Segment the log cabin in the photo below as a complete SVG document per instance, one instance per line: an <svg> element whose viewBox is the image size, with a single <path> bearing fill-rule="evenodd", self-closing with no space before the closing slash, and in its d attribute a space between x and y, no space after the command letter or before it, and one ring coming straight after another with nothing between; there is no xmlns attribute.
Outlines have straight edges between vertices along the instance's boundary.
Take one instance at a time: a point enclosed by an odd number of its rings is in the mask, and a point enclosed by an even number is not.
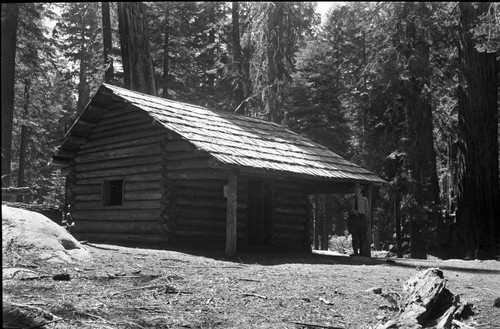
<svg viewBox="0 0 500 329"><path fill-rule="evenodd" d="M78 239L99 242L126 244L172 246L187 244L197 246L215 245L225 250L228 256L235 256L237 249L266 248L285 250L311 250L308 194L348 192L354 183L370 186L385 183L377 175L344 159L328 149L277 124L251 117L224 112L143 94L103 83L67 132L52 158L52 164L66 175L66 203L71 206L75 227L73 233Z"/></svg>

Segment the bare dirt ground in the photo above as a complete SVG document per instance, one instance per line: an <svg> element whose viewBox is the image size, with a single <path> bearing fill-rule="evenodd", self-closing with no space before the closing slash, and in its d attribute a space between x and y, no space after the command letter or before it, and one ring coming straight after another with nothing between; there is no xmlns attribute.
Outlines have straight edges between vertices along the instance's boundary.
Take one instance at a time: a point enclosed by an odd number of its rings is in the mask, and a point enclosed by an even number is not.
<svg viewBox="0 0 500 329"><path fill-rule="evenodd" d="M236 259L226 259L221 251L178 250L173 251L133 248L108 245L94 244L86 246L95 260L83 263L48 263L25 251L3 249L3 328L252 328L373 328L379 323L386 322L397 314L398 299L403 283L419 270L432 267L441 267L447 280L447 289L474 304L475 315L463 321L475 328L500 328L500 308L493 306L495 299L500 297L500 265L499 261L425 260L371 258L353 258L327 253L240 253ZM381 288L382 294L374 293L372 288ZM388 295L395 297L395 303L389 300ZM54 280L54 275L59 275L59 280Z"/></svg>

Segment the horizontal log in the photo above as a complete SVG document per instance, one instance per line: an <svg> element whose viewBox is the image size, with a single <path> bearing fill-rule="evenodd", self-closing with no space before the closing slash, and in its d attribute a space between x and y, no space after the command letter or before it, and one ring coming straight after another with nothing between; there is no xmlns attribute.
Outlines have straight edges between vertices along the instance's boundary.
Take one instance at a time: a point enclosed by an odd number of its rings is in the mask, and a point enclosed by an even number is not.
<svg viewBox="0 0 500 329"><path fill-rule="evenodd" d="M190 227L194 229L199 229L203 228L207 230L220 230L224 231L226 227L226 219L224 218L215 220L211 220L199 218L184 218L176 217L176 223L177 227L184 228L188 228ZM245 227L245 222L238 221L237 228L243 230Z"/></svg>
<svg viewBox="0 0 500 329"><path fill-rule="evenodd" d="M153 181L133 182L128 182L128 180L125 181L125 186L124 188L126 192L131 191L140 191L145 190L160 189L160 182L157 180Z"/></svg>
<svg viewBox="0 0 500 329"><path fill-rule="evenodd" d="M275 231L273 237L273 241L282 240L302 241L306 236L304 231L297 231L296 232L290 231Z"/></svg>
<svg viewBox="0 0 500 329"><path fill-rule="evenodd" d="M96 122L80 119L79 119L71 131L72 134L87 134L92 131L92 130L98 126L98 123Z"/></svg>
<svg viewBox="0 0 500 329"><path fill-rule="evenodd" d="M282 207L306 207L308 204L308 200L305 198L288 198L288 199L281 197L277 196L273 198L273 201L274 205Z"/></svg>
<svg viewBox="0 0 500 329"><path fill-rule="evenodd" d="M86 143L88 139L86 138L73 135L71 135L65 139L65 142L71 144L80 145Z"/></svg>
<svg viewBox="0 0 500 329"><path fill-rule="evenodd" d="M146 244L146 245L159 244L165 242L166 237L159 232L155 234L132 234L122 233L118 234L112 233L88 232L75 232L74 234L77 239L81 241L101 242L102 243L108 242L111 243L117 243Z"/></svg>
<svg viewBox="0 0 500 329"><path fill-rule="evenodd" d="M198 208L188 206L184 206L176 204L174 214L176 216L184 217L201 218L226 218L227 214L226 209L218 208L205 208L201 210ZM238 209L237 216L238 216L238 220L242 219L242 220L246 218L246 213L244 209Z"/></svg>
<svg viewBox="0 0 500 329"><path fill-rule="evenodd" d="M80 163L75 165L74 167L77 172L84 172L100 170L107 169L112 169L140 165L151 164L155 164L160 165L161 157L157 154L155 155L141 156L126 158L121 159L109 160L98 162Z"/></svg>
<svg viewBox="0 0 500 329"><path fill-rule="evenodd" d="M133 157L160 154L160 147L159 143L155 143L155 144L135 146L117 148L112 150L108 150L79 155L74 159L76 163L80 163L95 162Z"/></svg>
<svg viewBox="0 0 500 329"><path fill-rule="evenodd" d="M103 144L99 146L90 147L80 150L78 154L82 155L83 154L94 153L94 152L110 150L117 148L121 148L142 145L149 145L159 143L163 140L164 136L157 134L152 135L154 136L147 136L139 137L133 140L129 139L121 139L122 136L114 136L116 140L111 143L107 144Z"/></svg>
<svg viewBox="0 0 500 329"><path fill-rule="evenodd" d="M220 179L202 179L198 180L177 180L173 183L176 189L177 188L190 188L207 189L211 190L216 189L222 189L225 184L226 184L226 180Z"/></svg>
<svg viewBox="0 0 500 329"><path fill-rule="evenodd" d="M101 203L102 198L102 194L100 191L99 193L89 194L77 194L76 192L74 199L76 201L98 201Z"/></svg>
<svg viewBox="0 0 500 329"><path fill-rule="evenodd" d="M274 223L274 231L276 234L280 234L284 232L286 233L295 234L298 232L303 233L305 229L303 225L295 225L278 223Z"/></svg>
<svg viewBox="0 0 500 329"><path fill-rule="evenodd" d="M100 194L102 191L102 183L98 183L100 184L94 184L74 185L70 186L70 190L74 193L78 195L91 194Z"/></svg>
<svg viewBox="0 0 500 329"><path fill-rule="evenodd" d="M127 209L135 210L150 209L159 209L160 205L158 200L141 200L137 201L126 201L120 208ZM106 207L102 205L102 201L100 199L96 200L87 201L79 200L78 196L75 196L75 203L76 201L75 208L83 210L100 210Z"/></svg>
<svg viewBox="0 0 500 329"><path fill-rule="evenodd" d="M161 174L158 172L149 172L151 173L130 174L126 176L126 184L132 182L137 182L157 180L161 180ZM80 185L93 184L102 184L103 178L99 177L98 178L78 179L76 180L76 184ZM114 180L123 179L123 176L110 176L105 179Z"/></svg>
<svg viewBox="0 0 500 329"><path fill-rule="evenodd" d="M165 150L169 152L181 152L179 151L188 152L194 152L197 148L191 143L186 140L182 139L183 140L168 140L166 146L165 145Z"/></svg>
<svg viewBox="0 0 500 329"><path fill-rule="evenodd" d="M225 229L220 231L221 232L214 232L210 231L208 232L205 230L197 230L190 228L177 228L175 232L175 235L182 238L182 237L197 238L203 238L203 237L211 239L225 240Z"/></svg>
<svg viewBox="0 0 500 329"><path fill-rule="evenodd" d="M54 155L54 156L64 158L74 158L77 154L78 153L74 151L70 151L58 148L55 152Z"/></svg>
<svg viewBox="0 0 500 329"><path fill-rule="evenodd" d="M126 167L109 169L105 169L94 171L80 172L76 174L76 179L81 179L101 177L106 178L112 176L125 176L131 174L137 173L160 172L159 164L152 164L150 165L141 165Z"/></svg>
<svg viewBox="0 0 500 329"><path fill-rule="evenodd" d="M168 160L166 164L167 171L168 170L191 169L209 168L208 167L208 158L193 158L195 159L173 160Z"/></svg>
<svg viewBox="0 0 500 329"><path fill-rule="evenodd" d="M120 106L113 108L108 107L110 106L106 106L106 110L104 114L102 115L101 119L104 120L110 118L117 117L121 117L124 115L139 112L136 108L129 105L125 105L121 102Z"/></svg>
<svg viewBox="0 0 500 329"><path fill-rule="evenodd" d="M125 123L125 122L121 125L116 124L116 126L112 127L108 127L108 129L101 132L94 132L88 137L91 141L109 137L118 136L139 132L152 128L151 121L139 122L136 120L130 120Z"/></svg>
<svg viewBox="0 0 500 329"><path fill-rule="evenodd" d="M7 188L2 188L2 195L8 196L15 195L28 195L33 193L31 189L28 187L9 187Z"/></svg>
<svg viewBox="0 0 500 329"><path fill-rule="evenodd" d="M119 115L109 116L112 112L108 112L108 116L101 118L99 123L99 127L95 129L95 132L104 131L108 127L113 126L120 123L127 122L133 120L137 122L143 121L150 120L148 115L136 110L136 111L121 112Z"/></svg>
<svg viewBox="0 0 500 329"><path fill-rule="evenodd" d="M158 190L144 190L140 191L126 192L124 196L124 199L126 202L132 200L160 200L161 198L161 192Z"/></svg>
<svg viewBox="0 0 500 329"><path fill-rule="evenodd" d="M227 179L228 172L215 169L200 169L196 170L176 170L167 172L167 178L174 180L188 180L209 179L219 178L222 179Z"/></svg>
<svg viewBox="0 0 500 329"><path fill-rule="evenodd" d="M293 208L289 207L275 206L274 208L274 212L284 214L303 215L307 214L306 213L306 210L302 208Z"/></svg>
<svg viewBox="0 0 500 329"><path fill-rule="evenodd" d="M117 136L113 136L105 138L95 139L90 140L85 144L81 146L81 149L84 150L91 148L95 148L100 146L105 145L113 144L119 142L136 140L136 139L154 136L165 136L165 132L164 129L146 129L131 133L124 134Z"/></svg>
<svg viewBox="0 0 500 329"><path fill-rule="evenodd" d="M165 150L166 159L170 161L183 160L187 159L204 158L208 158L208 153L206 153L198 151L169 151Z"/></svg>
<svg viewBox="0 0 500 329"><path fill-rule="evenodd" d="M135 220L159 220L160 216L158 209L128 209L121 206L106 206L101 209L97 210L80 210L75 207L77 210L74 211L72 216L76 220L101 220L105 221L122 220L126 221Z"/></svg>
<svg viewBox="0 0 500 329"><path fill-rule="evenodd" d="M148 222L140 221L142 222L124 221L95 221L79 220L75 222L74 232L85 232L108 233L113 233L117 234L122 233L145 234L154 234L160 232L161 228L159 222Z"/></svg>
<svg viewBox="0 0 500 329"><path fill-rule="evenodd" d="M276 213L273 213L273 221L276 223L283 223L281 222L288 223L305 223L307 222L307 218L303 215L288 214L278 213L274 212Z"/></svg>

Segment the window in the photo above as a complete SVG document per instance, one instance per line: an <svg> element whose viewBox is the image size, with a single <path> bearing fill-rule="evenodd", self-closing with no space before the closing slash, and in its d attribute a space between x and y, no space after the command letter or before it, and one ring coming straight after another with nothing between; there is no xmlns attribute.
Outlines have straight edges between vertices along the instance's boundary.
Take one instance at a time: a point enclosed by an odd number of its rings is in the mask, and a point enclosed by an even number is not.
<svg viewBox="0 0 500 329"><path fill-rule="evenodd" d="M123 180L105 180L103 183L102 200L103 206L123 205Z"/></svg>

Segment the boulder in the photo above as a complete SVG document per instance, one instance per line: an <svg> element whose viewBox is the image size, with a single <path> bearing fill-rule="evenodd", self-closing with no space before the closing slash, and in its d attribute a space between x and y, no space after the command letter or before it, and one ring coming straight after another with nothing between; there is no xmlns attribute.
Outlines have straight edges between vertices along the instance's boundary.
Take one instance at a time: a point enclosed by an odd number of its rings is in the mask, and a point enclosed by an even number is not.
<svg viewBox="0 0 500 329"><path fill-rule="evenodd" d="M41 261L65 263L73 263L92 262L92 257L89 251L80 243L64 228L55 223L45 216L39 213L17 208L2 205L2 250L4 255L10 251L14 251L26 255L31 255L34 260Z"/></svg>

